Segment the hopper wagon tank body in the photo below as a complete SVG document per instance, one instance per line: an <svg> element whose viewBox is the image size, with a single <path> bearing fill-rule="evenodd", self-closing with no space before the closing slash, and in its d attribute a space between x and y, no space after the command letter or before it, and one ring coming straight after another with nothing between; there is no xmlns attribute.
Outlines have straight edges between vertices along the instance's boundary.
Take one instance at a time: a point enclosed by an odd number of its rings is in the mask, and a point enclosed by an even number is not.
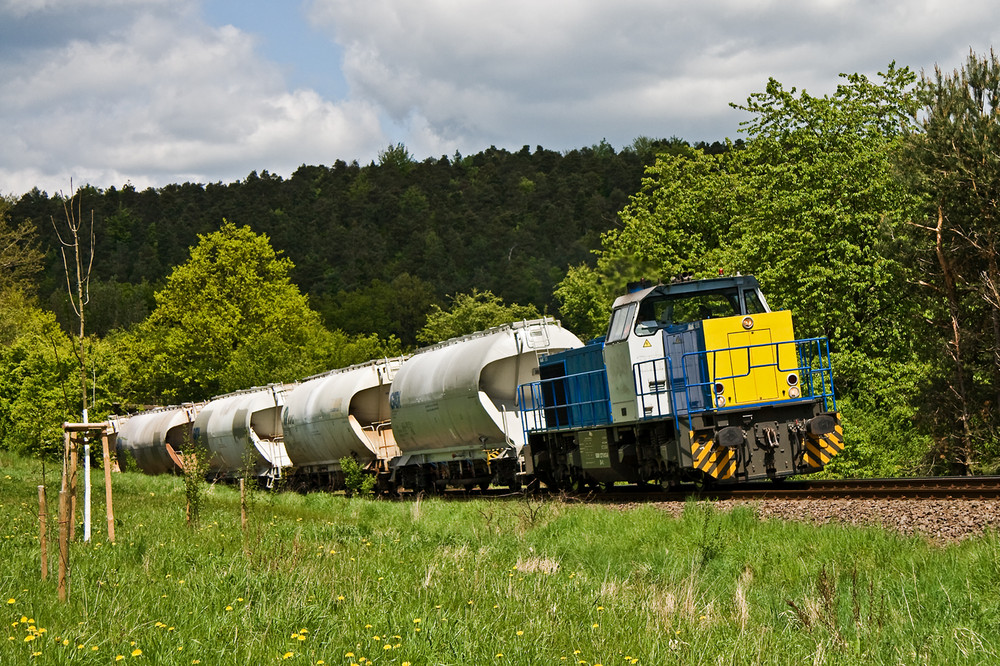
<svg viewBox="0 0 1000 666"><path fill-rule="evenodd" d="M182 471L182 463L179 455L192 440L194 420L202 404L186 404L179 406L164 407L124 417L112 417L116 431L116 449L120 461L132 457L141 471L150 474L177 473Z"/></svg>
<svg viewBox="0 0 1000 666"><path fill-rule="evenodd" d="M285 449L298 474L306 475L314 480L325 478L327 484L338 488L342 483L340 459L351 456L369 469L385 472L389 460L399 455L390 421L389 395L393 379L403 359L384 359L326 373L303 381L287 394L282 414Z"/></svg>
<svg viewBox="0 0 1000 666"><path fill-rule="evenodd" d="M413 489L431 489L448 485L459 486L518 485L521 466L519 455L525 441L517 398L517 387L537 376L540 357L546 354L582 346L581 340L550 318L513 323L449 340L418 351L404 361L393 381L390 402L393 434L401 455L391 462L392 473L387 483Z"/></svg>
<svg viewBox="0 0 1000 666"><path fill-rule="evenodd" d="M267 387L251 389L217 397L206 404L195 419L193 430L194 440L209 452L209 473L224 477L239 475L242 470L270 481L280 477L283 470L291 465L284 446L281 415L286 389L285 385L275 384Z"/></svg>

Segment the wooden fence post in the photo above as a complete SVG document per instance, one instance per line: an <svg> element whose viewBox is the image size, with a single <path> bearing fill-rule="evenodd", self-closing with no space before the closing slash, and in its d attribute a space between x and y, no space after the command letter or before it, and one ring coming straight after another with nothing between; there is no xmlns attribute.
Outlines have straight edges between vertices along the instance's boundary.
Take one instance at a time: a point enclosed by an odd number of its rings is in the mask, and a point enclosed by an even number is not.
<svg viewBox="0 0 1000 666"><path fill-rule="evenodd" d="M40 547L41 571L41 578L43 581L47 579L48 570L47 547L47 515L46 490L44 485L38 485L39 507L39 525Z"/></svg>
<svg viewBox="0 0 1000 666"><path fill-rule="evenodd" d="M66 602L68 595L67 583L69 564L69 506L70 502L68 491L62 490L59 494L59 556L58 579L58 593L60 602Z"/></svg>
<svg viewBox="0 0 1000 666"><path fill-rule="evenodd" d="M106 429L102 436L106 504L108 542L114 543L115 539L115 530L112 496L111 461L109 447L109 439Z"/></svg>

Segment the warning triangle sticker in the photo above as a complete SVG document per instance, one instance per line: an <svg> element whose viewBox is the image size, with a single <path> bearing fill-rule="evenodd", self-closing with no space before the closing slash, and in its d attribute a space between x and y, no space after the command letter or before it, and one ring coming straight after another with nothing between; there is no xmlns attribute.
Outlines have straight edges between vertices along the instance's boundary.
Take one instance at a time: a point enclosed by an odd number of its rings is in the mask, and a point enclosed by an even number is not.
<svg viewBox="0 0 1000 666"><path fill-rule="evenodd" d="M646 340L643 345L643 348L646 348L651 347L651 344L649 340Z"/></svg>

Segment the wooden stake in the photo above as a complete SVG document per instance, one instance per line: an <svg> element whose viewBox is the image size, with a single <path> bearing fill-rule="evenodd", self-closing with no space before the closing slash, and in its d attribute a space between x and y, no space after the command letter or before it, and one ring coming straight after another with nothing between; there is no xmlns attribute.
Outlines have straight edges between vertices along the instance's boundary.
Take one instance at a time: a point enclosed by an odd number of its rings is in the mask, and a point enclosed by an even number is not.
<svg viewBox="0 0 1000 666"><path fill-rule="evenodd" d="M59 555L58 578L58 594L60 602L66 602L68 595L67 583L69 564L69 539L70 535L69 524L69 507L70 503L68 491L61 490L59 494L59 508L58 512L59 524Z"/></svg>
<svg viewBox="0 0 1000 666"><path fill-rule="evenodd" d="M247 501L245 483L245 478L240 478L241 515L241 526L245 531L247 524Z"/></svg>
<svg viewBox="0 0 1000 666"><path fill-rule="evenodd" d="M38 485L39 507L39 524L40 546L41 572L41 578L43 581L47 579L48 569L47 546L47 514L46 491L44 485Z"/></svg>
<svg viewBox="0 0 1000 666"><path fill-rule="evenodd" d="M112 496L111 468L112 464L109 447L109 439L106 430L102 436L102 441L105 483L107 526L108 541L113 544L115 540L115 529Z"/></svg>

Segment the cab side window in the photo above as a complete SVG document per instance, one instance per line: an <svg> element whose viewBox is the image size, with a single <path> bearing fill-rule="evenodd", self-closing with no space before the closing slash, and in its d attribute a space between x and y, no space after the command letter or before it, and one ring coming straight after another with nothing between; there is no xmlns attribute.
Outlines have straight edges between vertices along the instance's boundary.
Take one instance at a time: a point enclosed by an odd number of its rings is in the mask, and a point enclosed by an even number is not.
<svg viewBox="0 0 1000 666"><path fill-rule="evenodd" d="M611 343L623 340L628 337L629 325L634 317L636 307L636 303L632 303L617 309L613 312L606 343Z"/></svg>
<svg viewBox="0 0 1000 666"><path fill-rule="evenodd" d="M759 314L764 313L767 311L758 294L755 290L744 290L744 301L746 309L746 314Z"/></svg>

